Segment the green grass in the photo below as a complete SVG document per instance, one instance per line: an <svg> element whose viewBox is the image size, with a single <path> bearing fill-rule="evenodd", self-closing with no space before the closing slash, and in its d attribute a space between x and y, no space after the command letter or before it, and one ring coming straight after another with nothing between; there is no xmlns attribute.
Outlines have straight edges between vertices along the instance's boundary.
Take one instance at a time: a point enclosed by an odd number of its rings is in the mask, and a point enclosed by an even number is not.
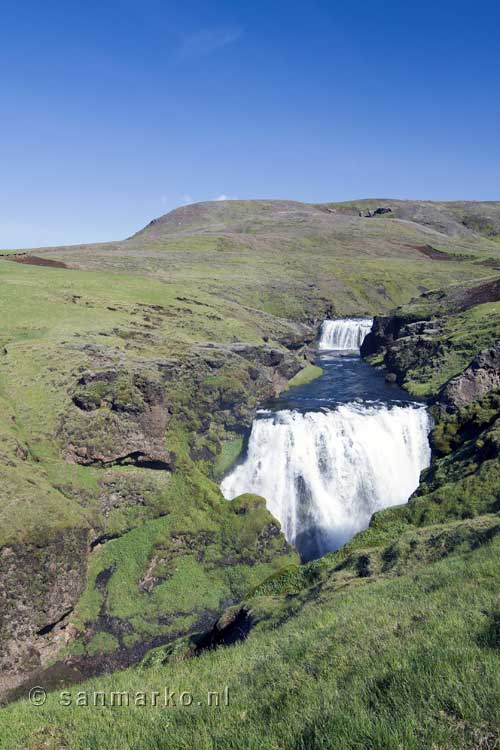
<svg viewBox="0 0 500 750"><path fill-rule="evenodd" d="M306 601L277 629L257 628L246 642L189 660L123 672L71 688L73 706L60 706L58 692L49 696L46 705L38 709L23 701L1 712L1 734L4 750L31 750L50 740L52 747L85 750L92 748L159 750L166 747L229 750L242 747L269 750L292 747L353 749L369 747L379 750L426 750L433 746L451 750L485 746L490 736L497 737L500 725L500 662L498 633L499 537L478 549L452 554L440 561L397 578L357 579L359 583L337 591L325 584L319 596ZM175 707L86 708L74 705L80 690L92 701L93 691L104 691L110 703L110 692L146 693L150 704L152 690L164 694L165 687L174 692ZM208 691L222 691L228 686L229 706L207 706ZM185 690L193 696L193 707L179 707L179 694Z"/></svg>

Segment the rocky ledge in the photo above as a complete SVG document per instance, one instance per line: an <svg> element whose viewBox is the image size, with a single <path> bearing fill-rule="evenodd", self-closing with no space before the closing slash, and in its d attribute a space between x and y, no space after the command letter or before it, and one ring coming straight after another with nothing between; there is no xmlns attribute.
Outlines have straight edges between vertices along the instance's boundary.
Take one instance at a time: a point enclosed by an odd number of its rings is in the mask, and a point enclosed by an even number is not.
<svg viewBox="0 0 500 750"><path fill-rule="evenodd" d="M500 284L494 281L471 288L428 293L417 299L404 308L397 309L392 316L375 317L372 329L361 346L361 355L386 369L388 382L397 382L415 396L424 397L431 403L437 403L449 410L457 410L499 388L500 384L500 312L496 303L500 298Z"/></svg>
<svg viewBox="0 0 500 750"><path fill-rule="evenodd" d="M101 466L131 464L148 468L173 470L175 466L175 452L166 447L165 439L173 422L182 424L188 431L192 458L213 460L221 449L221 443L227 435L244 433L250 425L258 406L268 399L275 397L286 388L290 379L313 359L308 346L314 335L311 329L304 329L305 335L286 342L289 348L281 345L237 343L225 345L209 344L197 345L179 361L152 360L107 366L81 372L70 395L72 403L61 419L59 437L66 460L72 463Z"/></svg>

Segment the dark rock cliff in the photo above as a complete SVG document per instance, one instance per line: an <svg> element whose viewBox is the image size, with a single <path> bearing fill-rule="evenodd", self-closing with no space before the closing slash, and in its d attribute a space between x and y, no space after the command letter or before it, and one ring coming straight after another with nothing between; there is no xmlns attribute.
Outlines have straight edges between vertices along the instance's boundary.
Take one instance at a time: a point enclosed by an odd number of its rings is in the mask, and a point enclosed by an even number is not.
<svg viewBox="0 0 500 750"><path fill-rule="evenodd" d="M85 586L86 578L86 560L88 551L89 529L62 529L58 534L37 543L17 544L5 546L0 551L0 631L1 637L0 664L0 689L9 685L8 673L14 675L19 672L35 669L56 653L72 634L67 629L67 617L73 609Z"/></svg>

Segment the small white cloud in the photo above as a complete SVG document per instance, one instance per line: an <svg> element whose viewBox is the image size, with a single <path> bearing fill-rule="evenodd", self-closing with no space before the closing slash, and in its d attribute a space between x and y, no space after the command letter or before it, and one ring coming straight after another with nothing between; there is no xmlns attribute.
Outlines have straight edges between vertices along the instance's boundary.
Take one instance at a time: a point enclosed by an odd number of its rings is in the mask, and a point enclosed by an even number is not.
<svg viewBox="0 0 500 750"><path fill-rule="evenodd" d="M188 194L184 194L182 197L182 202L184 205L188 205L193 203L194 202L192 197Z"/></svg>
<svg viewBox="0 0 500 750"><path fill-rule="evenodd" d="M232 196L224 194L222 194L218 196L211 199L214 201L223 201L234 200L238 200L237 196Z"/></svg>
<svg viewBox="0 0 500 750"><path fill-rule="evenodd" d="M224 27L225 28L207 28L185 35L178 50L177 59L182 61L199 57L209 54L220 48L238 40L242 33L241 29Z"/></svg>

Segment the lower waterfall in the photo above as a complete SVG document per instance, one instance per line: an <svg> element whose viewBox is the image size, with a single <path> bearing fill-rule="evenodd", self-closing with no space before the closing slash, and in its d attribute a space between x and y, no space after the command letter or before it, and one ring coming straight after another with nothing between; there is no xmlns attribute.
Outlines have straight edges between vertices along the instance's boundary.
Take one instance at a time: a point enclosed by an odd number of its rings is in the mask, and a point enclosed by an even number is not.
<svg viewBox="0 0 500 750"><path fill-rule="evenodd" d="M344 318L346 319L326 320L322 324L318 346L320 350L354 351L359 349L365 337L369 333L373 323L373 319L363 318Z"/></svg>
<svg viewBox="0 0 500 750"><path fill-rule="evenodd" d="M269 510L280 522L287 540L296 546L303 559L313 559L338 548L356 533L367 527L374 511L406 501L418 485L420 473L430 463L430 450L428 441L429 419L425 407L412 403L405 405L368 402L359 403L336 404L334 409L301 413L295 410L261 411L253 424L245 459L223 481L220 488L228 500L248 491L264 496Z"/></svg>

